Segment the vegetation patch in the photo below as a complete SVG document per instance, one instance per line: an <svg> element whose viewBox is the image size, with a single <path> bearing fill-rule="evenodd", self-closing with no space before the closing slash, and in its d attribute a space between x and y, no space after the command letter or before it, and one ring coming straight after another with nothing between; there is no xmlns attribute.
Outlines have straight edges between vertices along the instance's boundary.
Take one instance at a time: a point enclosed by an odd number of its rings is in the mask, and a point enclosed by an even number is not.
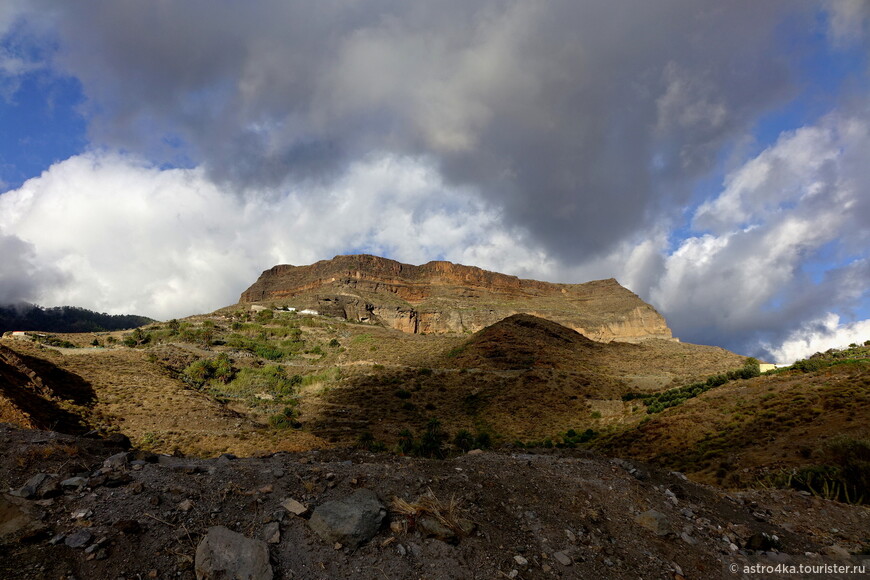
<svg viewBox="0 0 870 580"><path fill-rule="evenodd" d="M840 435L825 443L817 453L818 464L790 469L782 469L759 480L760 485L805 491L826 499L861 505L870 501L868 494L870 490L870 439L861 439Z"/></svg>
<svg viewBox="0 0 870 580"><path fill-rule="evenodd" d="M743 368L712 376L704 382L699 382L658 393L651 394L630 392L622 396L623 401L629 401L637 399L641 400L647 408L647 414L658 413L668 408L677 406L689 399L697 396L713 388L721 386L733 380L748 379L760 376L759 363L756 359L749 357Z"/></svg>

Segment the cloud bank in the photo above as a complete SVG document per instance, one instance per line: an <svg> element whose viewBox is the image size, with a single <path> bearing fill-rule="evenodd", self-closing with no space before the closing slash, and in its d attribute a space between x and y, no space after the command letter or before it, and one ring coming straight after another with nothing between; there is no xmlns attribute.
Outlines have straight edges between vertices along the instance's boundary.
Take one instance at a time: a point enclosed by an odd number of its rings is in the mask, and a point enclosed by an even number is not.
<svg viewBox="0 0 870 580"><path fill-rule="evenodd" d="M360 3L203 0L155 5L141 2L35 0L0 8L0 34L40 41L56 49L0 55L46 54L36 65L81 83L91 147L0 197L0 244L18 257L3 272L0 294L168 318L230 304L261 270L278 263L304 263L360 250L415 263L444 258L523 276L570 282L614 276L660 309L681 338L769 357L795 354L824 320L828 335L862 326L870 310L868 171L863 160L869 144L870 96L859 80L834 96L817 91L824 115L802 119L769 143L756 143L759 124L806 89L805 56L794 48L867 54L867 3L770 1L713 5L687 0L630 3L551 1L538 3L380 0ZM27 73L6 68L6 80Z"/></svg>

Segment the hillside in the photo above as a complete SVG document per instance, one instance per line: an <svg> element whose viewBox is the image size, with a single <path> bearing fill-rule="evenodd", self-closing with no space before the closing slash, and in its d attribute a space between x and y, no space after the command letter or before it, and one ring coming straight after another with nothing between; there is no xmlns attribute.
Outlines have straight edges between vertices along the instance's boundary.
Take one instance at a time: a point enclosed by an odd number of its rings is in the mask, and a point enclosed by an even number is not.
<svg viewBox="0 0 870 580"><path fill-rule="evenodd" d="M729 380L656 413L645 403L718 376L739 376L748 359L718 348L653 339L639 343L597 342L555 322L526 314L512 315L473 334L418 334L326 316L238 306L178 321L151 324L134 331L5 337L0 344L0 421L43 430L21 430L0 424L0 485L19 495L0 494L0 573L4 578L85 577L194 577L212 564L203 555L213 534L230 534L232 561L246 561L254 552L274 577L586 578L620 578L639 573L646 578L710 577L730 562L847 563L869 549L870 514L856 491L864 488L868 391L867 360L851 350L770 375ZM360 490L383 508L384 517L361 538L327 536L311 512L343 506ZM713 488L693 483L671 469L684 470L691 479L721 486Z"/></svg>
<svg viewBox="0 0 870 580"><path fill-rule="evenodd" d="M92 399L74 409L81 421L93 428L123 432L136 442L153 449L207 455L302 449L355 443L363 434L391 447L405 429L419 434L431 419L438 419L451 438L461 431L486 432L498 444L541 441L571 429L583 431L640 419L627 414L621 395L632 390L658 390L742 365L743 358L721 349L653 339L640 344L594 342L559 324L526 315L513 316L471 336L410 334L369 324L352 324L340 319L278 311L254 312L238 308L206 316L148 326L131 333L65 334L40 337L43 342L3 339L7 350L74 377L94 392ZM222 379L212 375L217 364L227 365ZM301 428L283 428L298 422Z"/></svg>
<svg viewBox="0 0 870 580"><path fill-rule="evenodd" d="M731 487L792 484L798 488L821 490L825 483L840 479L845 461L864 492L870 487L870 347L854 347L800 361L792 367L751 379L733 381L710 390L675 407L649 415L647 420L629 429L616 432L596 444L600 449L615 455L653 461L665 467L685 472L697 480ZM808 487L800 482L813 470ZM863 502L870 501L866 493Z"/></svg>
<svg viewBox="0 0 870 580"><path fill-rule="evenodd" d="M589 282L584 284L558 284L524 279L443 261L414 266L370 255L346 255L304 266L278 265L264 272L256 282L241 295L240 304L266 304L313 310L325 315L353 321L375 323L410 333L450 333L475 332L513 314L526 313L557 322L595 340L604 341L618 340L634 342L650 338L671 339L672 334L663 317L637 296L612 279Z"/></svg>

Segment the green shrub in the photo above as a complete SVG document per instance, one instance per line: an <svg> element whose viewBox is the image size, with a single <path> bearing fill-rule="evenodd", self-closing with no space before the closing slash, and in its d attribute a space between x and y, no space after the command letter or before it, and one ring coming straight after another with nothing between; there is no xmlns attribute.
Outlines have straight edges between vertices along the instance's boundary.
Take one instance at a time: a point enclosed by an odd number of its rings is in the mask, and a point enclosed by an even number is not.
<svg viewBox="0 0 870 580"><path fill-rule="evenodd" d="M407 455L413 454L417 446L413 432L408 429L403 429L398 435L397 449L400 454Z"/></svg>
<svg viewBox="0 0 870 580"><path fill-rule="evenodd" d="M444 451L443 446L449 435L441 428L441 424L439 420L435 418L431 418L420 438L419 449L419 454L424 457L444 459Z"/></svg>
<svg viewBox="0 0 870 580"><path fill-rule="evenodd" d="M302 425L296 420L297 412L295 408L289 406L284 408L281 413L273 415L268 419L271 426L277 429L298 428Z"/></svg>
<svg viewBox="0 0 870 580"><path fill-rule="evenodd" d="M458 449L464 452L466 452L474 448L475 439L470 431L463 429L456 433L453 440L453 445Z"/></svg>
<svg viewBox="0 0 870 580"><path fill-rule="evenodd" d="M479 432L475 439L475 447L482 449L489 449L492 443L491 436L488 432Z"/></svg>
<svg viewBox="0 0 870 580"><path fill-rule="evenodd" d="M182 371L182 380L197 387L201 387L211 381L215 381L224 384L231 382L236 376L237 370L232 365L232 361L226 353L222 353L213 359L201 359L191 364Z"/></svg>

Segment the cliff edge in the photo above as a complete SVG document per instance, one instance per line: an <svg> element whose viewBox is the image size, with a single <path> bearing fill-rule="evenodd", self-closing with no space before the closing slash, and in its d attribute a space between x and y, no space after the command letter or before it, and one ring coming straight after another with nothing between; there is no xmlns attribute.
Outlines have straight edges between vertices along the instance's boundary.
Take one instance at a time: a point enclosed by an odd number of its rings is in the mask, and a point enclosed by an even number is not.
<svg viewBox="0 0 870 580"><path fill-rule="evenodd" d="M526 279L444 261L434 261L418 266L370 255L344 255L305 266L279 265L263 272L257 281L241 294L240 304L258 303L314 310L322 314L359 322L379 323L409 333L433 333L474 332L514 314L530 314L562 324L593 340L635 342L652 338L673 340L672 334L664 318L652 307L612 278L579 284L560 284Z"/></svg>

